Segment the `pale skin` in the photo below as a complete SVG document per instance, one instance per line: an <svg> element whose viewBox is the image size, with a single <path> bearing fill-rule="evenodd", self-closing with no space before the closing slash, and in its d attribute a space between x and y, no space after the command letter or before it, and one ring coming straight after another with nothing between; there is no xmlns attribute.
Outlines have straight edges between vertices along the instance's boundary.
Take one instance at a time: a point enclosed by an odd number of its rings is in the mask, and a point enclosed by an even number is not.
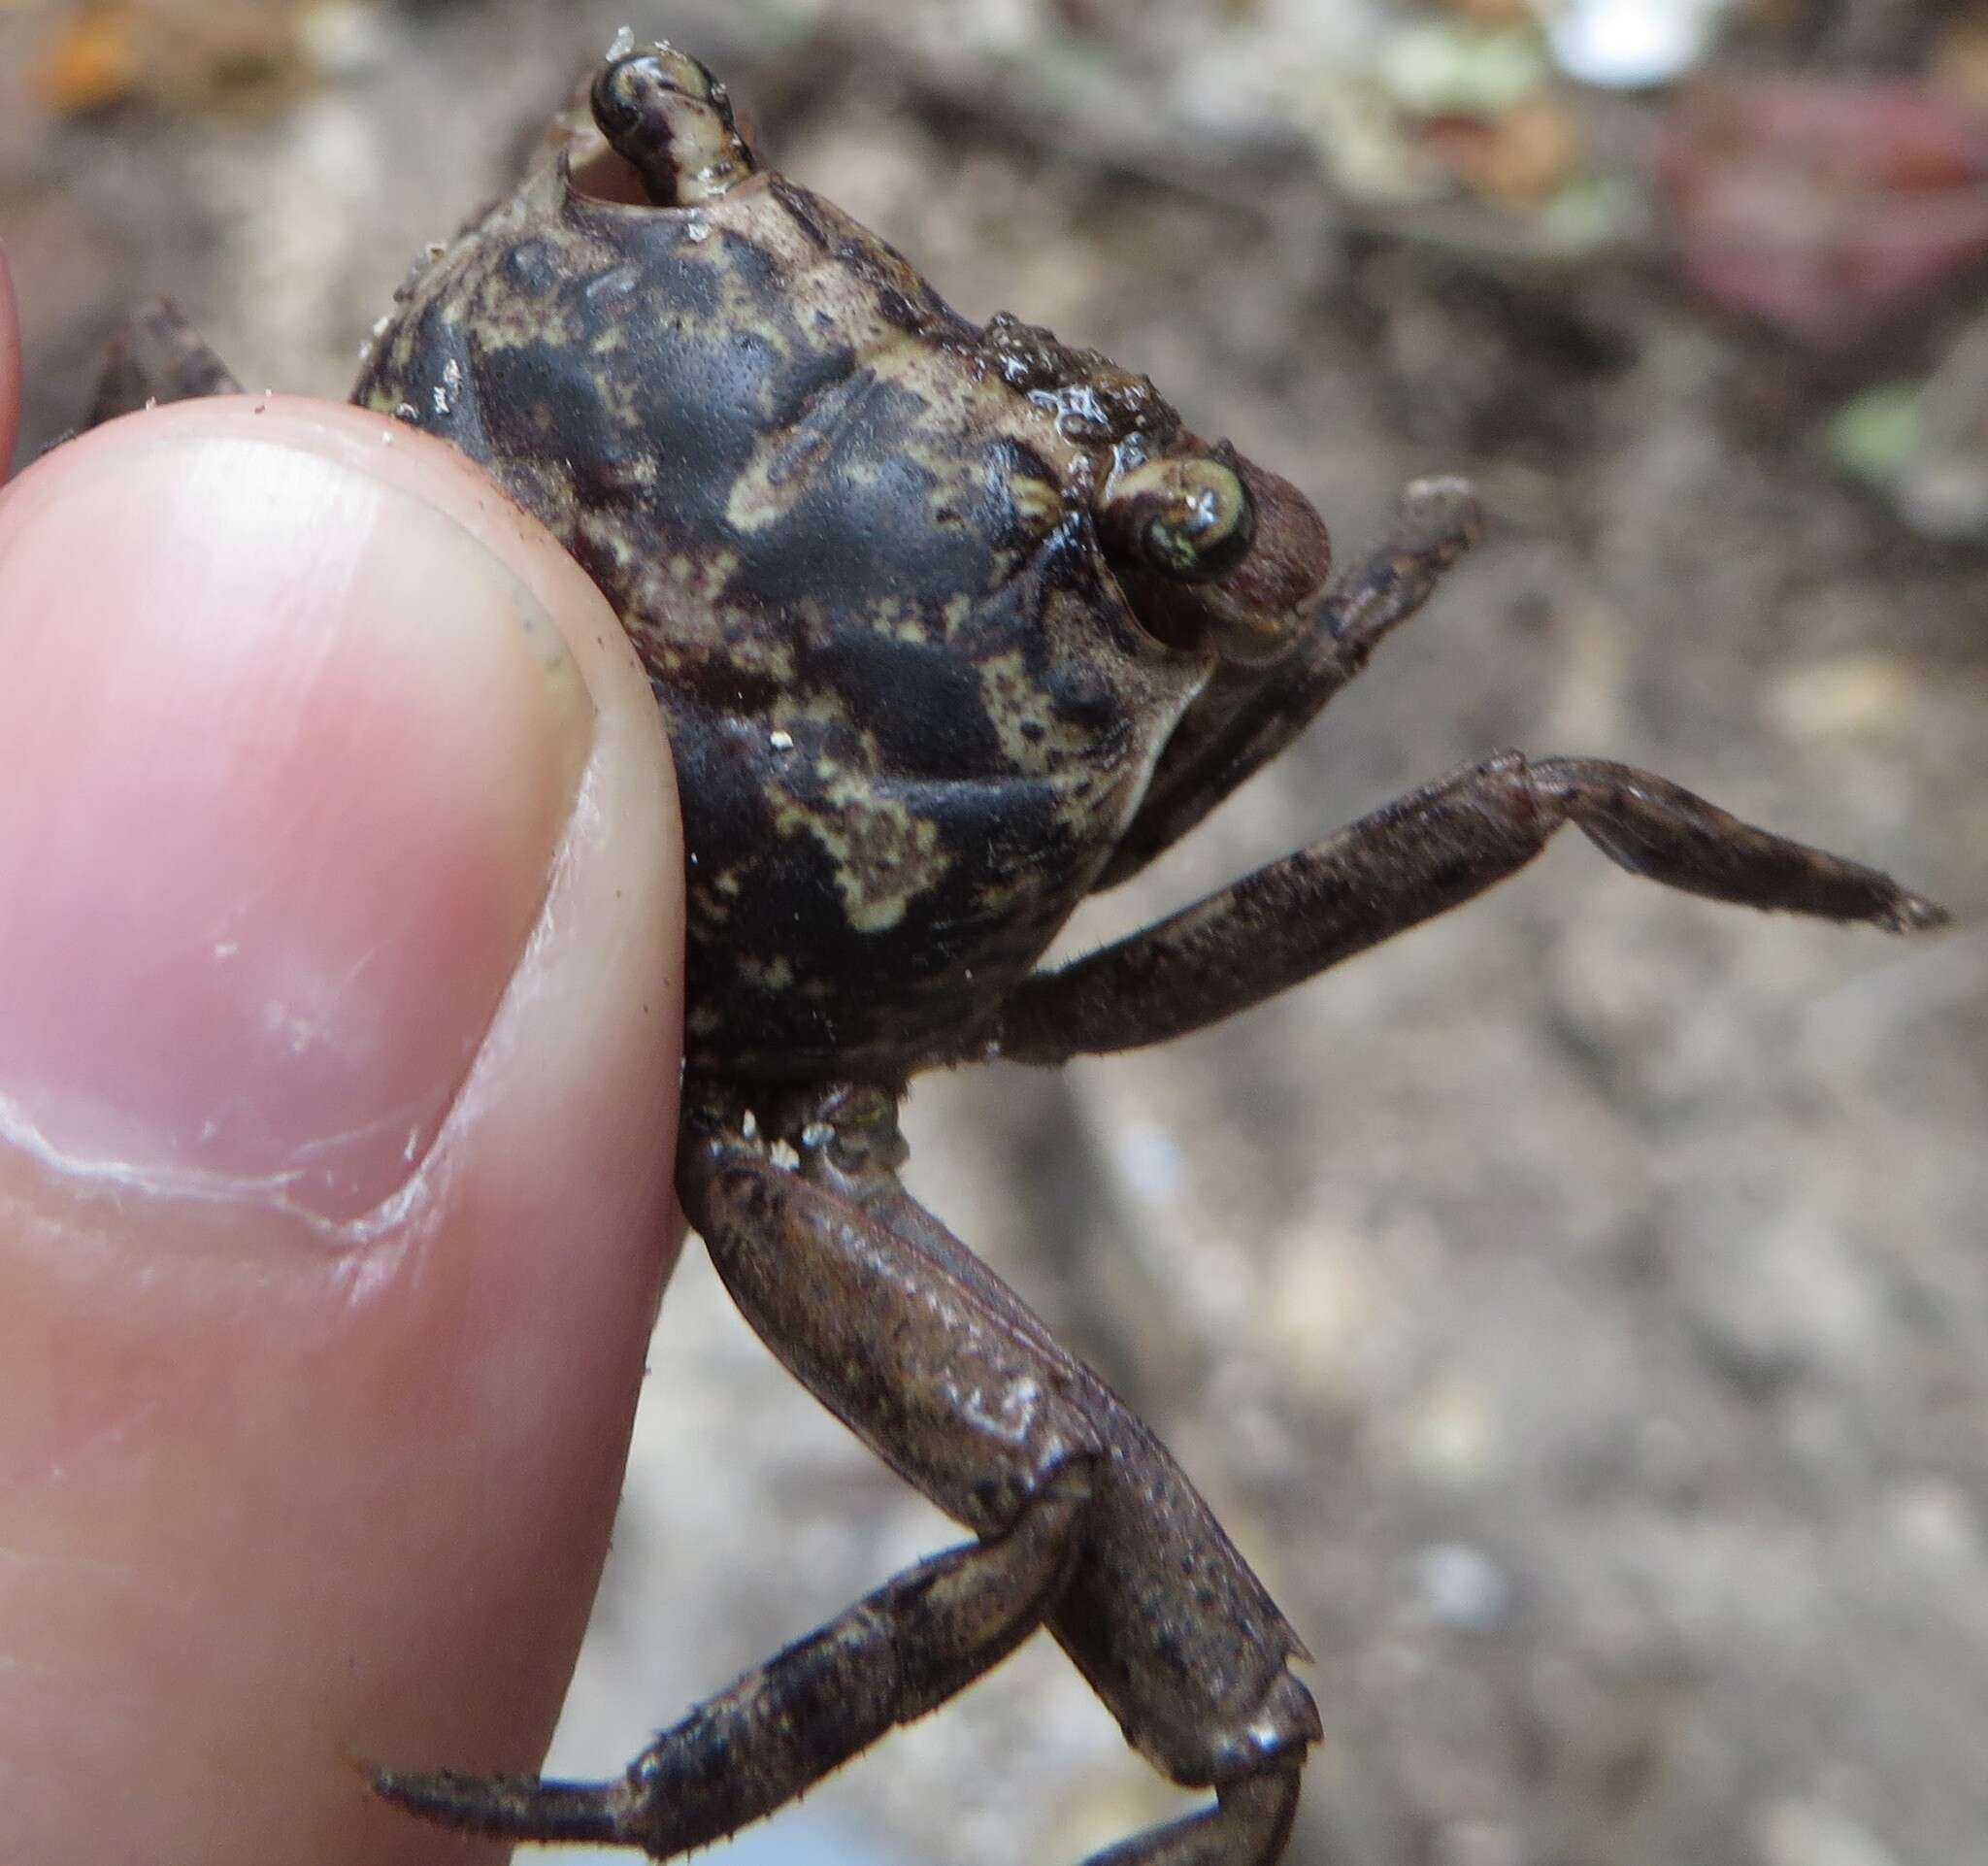
<svg viewBox="0 0 1988 1866"><path fill-rule="evenodd" d="M669 1194L679 1035L680 864L668 761L648 686L603 599L551 543L450 451L360 412L285 397L235 397L140 414L55 450L0 494L0 735L16 764L0 808L0 1798L10 1844L34 1861L266 1862L394 1862L434 1859L437 1835L378 1801L355 1760L442 1756L496 1771L536 1767L562 1699L602 1563L653 1310L680 1233ZM0 463L11 457L21 382L14 298L0 263Z"/></svg>

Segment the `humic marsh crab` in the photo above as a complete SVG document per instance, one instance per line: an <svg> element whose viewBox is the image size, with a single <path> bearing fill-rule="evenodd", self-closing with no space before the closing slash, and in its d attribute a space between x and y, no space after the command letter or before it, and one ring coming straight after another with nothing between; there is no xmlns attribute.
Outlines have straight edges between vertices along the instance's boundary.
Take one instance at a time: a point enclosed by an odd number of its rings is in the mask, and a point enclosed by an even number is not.
<svg viewBox="0 0 1988 1866"><path fill-rule="evenodd" d="M1657 776L1591 758L1497 756L1435 782L1166 920L1055 971L1036 962L1083 897L1131 876L1289 743L1427 594L1477 527L1469 488L1450 480L1410 486L1396 536L1335 582L1324 524L1293 485L1189 429L1148 381L1006 315L979 326L958 317L890 247L764 163L706 68L665 46L615 49L521 183L412 278L374 344L353 399L452 441L554 532L613 600L649 673L676 750L689 852L688 1056L678 1181L683 1205L750 1325L820 1401L974 1538L901 1574L665 1730L618 1780L593 1784L381 1770L380 1793L452 1827L523 1840L624 1844L668 1859L773 1812L889 1730L935 1708L1046 1626L1152 1765L1213 1804L1101 1855L1125 1866L1269 1865L1285 1846L1318 1716L1289 1664L1305 1648L1166 1449L899 1181L898 1096L917 1071L998 1056L1037 1065L1154 1043L1223 1018L1486 889L1572 823L1623 868L1706 896L1905 931L1943 917L1881 874L1752 828ZM164 307L137 318L114 357L96 414L234 385L224 369Z"/></svg>

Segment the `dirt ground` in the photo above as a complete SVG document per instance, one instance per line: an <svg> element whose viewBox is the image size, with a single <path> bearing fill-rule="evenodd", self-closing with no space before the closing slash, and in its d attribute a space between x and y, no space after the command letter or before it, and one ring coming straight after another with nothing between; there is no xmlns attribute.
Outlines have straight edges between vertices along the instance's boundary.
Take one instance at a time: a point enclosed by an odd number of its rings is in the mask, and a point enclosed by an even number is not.
<svg viewBox="0 0 1988 1866"><path fill-rule="evenodd" d="M1502 748L1611 754L1655 767L1750 816L1883 863L1958 910L1954 932L1913 943L1746 916L1627 880L1574 839L1489 899L1205 1037L1053 1077L1002 1069L920 1084L911 1109L914 1185L1031 1297L1174 1445L1305 1635L1326 1727L1289 1858L1315 1866L1975 1866L1988 1840L1988 551L1922 541L1832 464L1821 424L1848 387L1919 367L1921 335L1830 376L1683 303L1658 244L1583 266L1501 266L1345 217L1293 133L1253 114L1246 78L1276 67L1286 8L1237 9L1226 64L1099 6L1093 59L1014 100L1035 7L550 5L494 1L331 13L325 76L214 99L195 73L103 117L50 114L27 84L46 7L0 12L0 215L30 333L29 452L77 418L93 358L123 303L170 288L248 381L337 393L410 256L493 188L516 141L627 17L720 60L783 167L885 231L968 313L1010 307L1151 373L1190 417L1308 487L1351 555L1378 531L1402 481L1434 470L1478 478L1494 535L1310 736L1149 874L1086 910L1073 947L1129 928L1443 770ZM788 1383L737 1320L693 1247L662 1318L616 1552L554 1762L605 1774L693 1698L953 1533ZM890 1743L740 1848L740 1856L991 1866L1075 1857L1176 1807L1045 1641L952 1708Z"/></svg>

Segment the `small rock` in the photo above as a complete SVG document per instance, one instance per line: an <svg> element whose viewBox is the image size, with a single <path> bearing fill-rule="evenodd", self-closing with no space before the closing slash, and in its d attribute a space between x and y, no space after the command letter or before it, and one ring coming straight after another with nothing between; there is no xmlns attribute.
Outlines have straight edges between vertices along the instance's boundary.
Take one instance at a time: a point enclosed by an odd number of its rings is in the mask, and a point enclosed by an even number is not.
<svg viewBox="0 0 1988 1866"><path fill-rule="evenodd" d="M1481 1633L1497 1631L1509 1617L1513 1589L1507 1571L1479 1549L1462 1542L1427 1544L1410 1555L1409 1568L1420 1606L1433 1623L1454 1630Z"/></svg>
<svg viewBox="0 0 1988 1866"><path fill-rule="evenodd" d="M1483 1394L1454 1380L1439 1382L1423 1395L1408 1420L1407 1458L1417 1476L1448 1484L1466 1484L1482 1477L1491 1466L1498 1437L1497 1425Z"/></svg>
<svg viewBox="0 0 1988 1866"><path fill-rule="evenodd" d="M1900 1866L1895 1855L1865 1830L1839 1813L1816 1802L1787 1799L1769 1804L1759 1812L1753 1824L1753 1845L1762 1866Z"/></svg>

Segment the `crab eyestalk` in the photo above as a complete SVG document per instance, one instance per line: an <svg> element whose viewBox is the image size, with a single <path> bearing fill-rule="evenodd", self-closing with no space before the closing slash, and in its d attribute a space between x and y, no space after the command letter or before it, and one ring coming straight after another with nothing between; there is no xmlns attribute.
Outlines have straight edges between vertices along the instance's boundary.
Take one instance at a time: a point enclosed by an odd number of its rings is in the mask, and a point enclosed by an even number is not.
<svg viewBox="0 0 1988 1866"><path fill-rule="evenodd" d="M590 103L596 124L613 149L633 168L653 204L662 207L694 207L726 194L757 171L757 163L736 123L726 89L699 61L662 43L648 50L616 57L604 66L592 84Z"/></svg>

